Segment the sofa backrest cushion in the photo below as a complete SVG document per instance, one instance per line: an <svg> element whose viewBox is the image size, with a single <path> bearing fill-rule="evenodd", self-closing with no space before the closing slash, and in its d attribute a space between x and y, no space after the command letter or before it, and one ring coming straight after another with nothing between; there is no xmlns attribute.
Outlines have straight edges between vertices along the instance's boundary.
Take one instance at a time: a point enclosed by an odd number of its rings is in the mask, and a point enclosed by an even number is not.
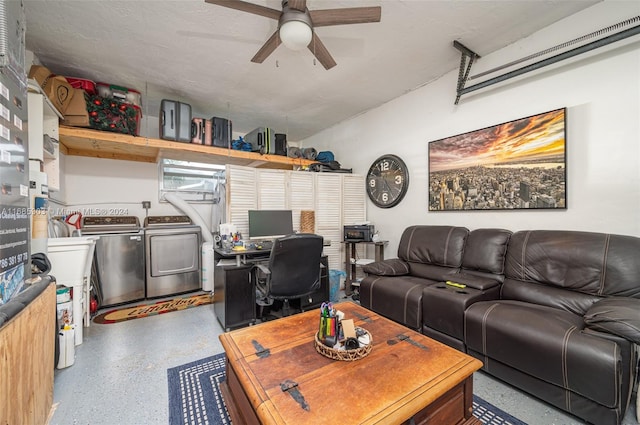
<svg viewBox="0 0 640 425"><path fill-rule="evenodd" d="M466 270L472 270L497 274L504 274L504 267L507 248L512 232L505 229L499 229L483 228L470 231L467 239L462 260L462 268Z"/></svg>
<svg viewBox="0 0 640 425"><path fill-rule="evenodd" d="M454 269L460 268L465 245L469 232L466 227L417 225L408 227L403 233L398 248L398 257L408 263L412 275L440 281L442 276Z"/></svg>
<svg viewBox="0 0 640 425"><path fill-rule="evenodd" d="M598 296L616 296L640 298L640 262L637 257L640 250L640 238L635 237L592 232L535 230L515 232L511 237L506 257L505 274L507 278L519 281L527 281Z"/></svg>
<svg viewBox="0 0 640 425"><path fill-rule="evenodd" d="M531 282L527 282L506 278L501 287L500 299L524 301L528 303L538 304L571 312L579 316L584 315L587 310L602 297L564 289L559 287Z"/></svg>

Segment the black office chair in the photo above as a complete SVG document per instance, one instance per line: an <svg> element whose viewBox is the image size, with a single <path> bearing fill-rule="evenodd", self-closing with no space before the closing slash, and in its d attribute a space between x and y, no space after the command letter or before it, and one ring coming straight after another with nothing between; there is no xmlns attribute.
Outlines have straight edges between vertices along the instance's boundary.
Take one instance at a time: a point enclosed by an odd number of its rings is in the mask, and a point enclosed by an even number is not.
<svg viewBox="0 0 640 425"><path fill-rule="evenodd" d="M323 248L323 239L320 235L303 233L289 235L275 240L271 249L268 266L261 264L254 266L252 275L256 288L256 302L260 308L259 316L262 320L265 306L272 306L275 300L283 300L282 315L287 316L291 314L289 300L302 298L316 291L320 286L321 257Z"/></svg>

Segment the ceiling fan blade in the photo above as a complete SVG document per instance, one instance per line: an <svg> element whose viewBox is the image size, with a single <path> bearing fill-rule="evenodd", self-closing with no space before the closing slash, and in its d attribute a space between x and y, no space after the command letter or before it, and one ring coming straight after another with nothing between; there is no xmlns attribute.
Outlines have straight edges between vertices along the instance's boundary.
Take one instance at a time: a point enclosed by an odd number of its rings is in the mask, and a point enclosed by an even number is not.
<svg viewBox="0 0 640 425"><path fill-rule="evenodd" d="M205 0L206 3L208 3L225 7L265 17L278 20L280 17L282 12L278 10L240 0Z"/></svg>
<svg viewBox="0 0 640 425"><path fill-rule="evenodd" d="M313 32L311 41L307 47L324 67L327 71L336 65L335 61L327 49L316 34L317 33Z"/></svg>
<svg viewBox="0 0 640 425"><path fill-rule="evenodd" d="M314 27L362 23L379 22L381 18L381 6L375 6L373 7L360 7L352 8L332 9L314 10L309 12Z"/></svg>
<svg viewBox="0 0 640 425"><path fill-rule="evenodd" d="M265 43L255 55L250 61L256 63L261 63L281 44L281 40L279 36L279 32L277 29L273 34Z"/></svg>
<svg viewBox="0 0 640 425"><path fill-rule="evenodd" d="M306 0L288 0L288 5L290 9L294 9L299 11L304 12L306 8Z"/></svg>

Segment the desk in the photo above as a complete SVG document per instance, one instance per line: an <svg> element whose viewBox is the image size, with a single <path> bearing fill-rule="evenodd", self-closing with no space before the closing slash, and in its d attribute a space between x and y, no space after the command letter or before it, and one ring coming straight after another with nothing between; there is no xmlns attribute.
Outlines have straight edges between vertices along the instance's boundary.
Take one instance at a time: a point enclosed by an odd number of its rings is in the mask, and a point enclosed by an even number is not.
<svg viewBox="0 0 640 425"><path fill-rule="evenodd" d="M256 259L265 258L263 259L268 260L270 254L270 250L266 249L257 249L227 250L220 248L215 248L214 252L222 258L227 259L235 258L236 262L236 266L241 266L243 264L251 263L251 264L255 263Z"/></svg>
<svg viewBox="0 0 640 425"><path fill-rule="evenodd" d="M214 251L214 295L213 306L215 315L225 331L235 328L255 324L256 320L255 288L251 278L251 271L256 262L265 262L269 260L270 250L257 250L229 251L217 248ZM322 265L320 287L317 291L300 300L300 309L305 310L320 307L321 303L329 300L328 258L324 254L321 258Z"/></svg>
<svg viewBox="0 0 640 425"><path fill-rule="evenodd" d="M369 245L373 244L375 251L374 258L376 262L384 260L384 247L389 241L344 241L345 247L345 271L346 275L345 282L345 295L350 296L353 292L352 283L356 274L356 267L357 265L355 261L356 257L356 244L365 244ZM352 257L354 260L353 264L351 261Z"/></svg>

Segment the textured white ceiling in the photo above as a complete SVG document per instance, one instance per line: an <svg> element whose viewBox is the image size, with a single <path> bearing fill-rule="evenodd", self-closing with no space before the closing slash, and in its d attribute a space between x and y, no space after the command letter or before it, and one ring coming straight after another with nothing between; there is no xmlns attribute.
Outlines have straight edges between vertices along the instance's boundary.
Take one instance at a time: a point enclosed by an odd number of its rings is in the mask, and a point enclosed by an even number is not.
<svg viewBox="0 0 640 425"><path fill-rule="evenodd" d="M307 8L316 9L381 5L382 22L317 28L317 33L337 62L337 66L326 71L307 50L293 52L281 46L261 65L249 61L278 26L275 20L205 3L201 0L58 1L24 0L27 22L27 47L54 73L116 84L136 89L143 93L143 115L157 117L162 98L179 100L192 104L193 116L231 118L234 131L242 134L260 126L267 126L288 134L289 140L296 141L386 102L435 79L459 66L460 54L451 44L456 39L480 55L486 55L593 4L597 0L486 0L409 1L375 0L349 1L308 0ZM279 0L251 0L255 3L276 9L281 9Z"/></svg>

